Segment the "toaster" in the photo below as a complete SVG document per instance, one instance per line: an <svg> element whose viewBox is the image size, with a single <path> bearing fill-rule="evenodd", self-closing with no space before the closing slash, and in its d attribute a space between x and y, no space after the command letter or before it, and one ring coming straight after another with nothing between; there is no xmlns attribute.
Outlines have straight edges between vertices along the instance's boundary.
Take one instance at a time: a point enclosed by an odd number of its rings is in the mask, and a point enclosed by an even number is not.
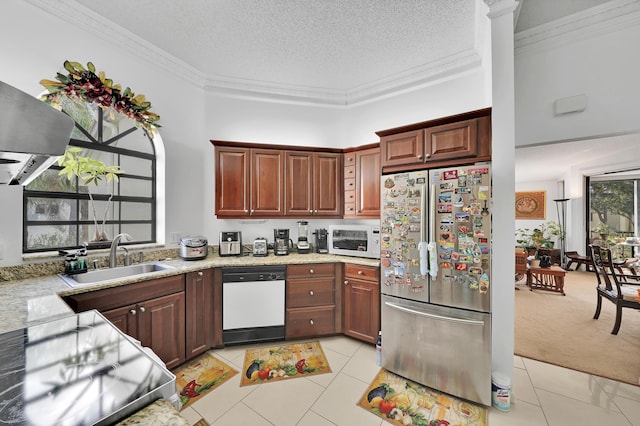
<svg viewBox="0 0 640 426"><path fill-rule="evenodd" d="M268 244L266 239L261 237L259 237L254 240L253 245L253 256L267 256L268 254Z"/></svg>
<svg viewBox="0 0 640 426"><path fill-rule="evenodd" d="M208 254L208 241L205 237L199 236L187 236L181 238L179 244L179 255L182 259L187 260L197 260L206 258Z"/></svg>
<svg viewBox="0 0 640 426"><path fill-rule="evenodd" d="M240 231L224 231L220 232L219 247L219 256L242 256L242 239Z"/></svg>

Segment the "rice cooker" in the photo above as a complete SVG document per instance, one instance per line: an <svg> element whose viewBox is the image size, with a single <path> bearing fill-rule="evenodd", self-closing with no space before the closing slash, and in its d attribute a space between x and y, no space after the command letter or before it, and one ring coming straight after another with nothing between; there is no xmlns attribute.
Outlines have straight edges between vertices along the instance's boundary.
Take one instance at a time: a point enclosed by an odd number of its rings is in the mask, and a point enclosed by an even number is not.
<svg viewBox="0 0 640 426"><path fill-rule="evenodd" d="M198 260L206 258L208 254L208 241L205 237L199 236L185 236L180 239L179 248L179 255L182 259L187 260Z"/></svg>

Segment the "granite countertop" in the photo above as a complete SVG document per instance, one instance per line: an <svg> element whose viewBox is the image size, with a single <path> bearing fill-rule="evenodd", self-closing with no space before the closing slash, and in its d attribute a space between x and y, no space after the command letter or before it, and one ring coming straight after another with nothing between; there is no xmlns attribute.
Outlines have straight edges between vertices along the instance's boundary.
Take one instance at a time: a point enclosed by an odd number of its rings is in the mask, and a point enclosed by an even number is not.
<svg viewBox="0 0 640 426"><path fill-rule="evenodd" d="M56 274L30 278L0 282L0 334L9 331L74 314L61 297L91 291L186 273L216 267L328 263L340 262L379 267L379 260L317 253L301 254L293 253L283 256L268 255L264 257L244 256L234 257L220 256L216 253L210 253L206 259L189 261L178 258L162 259L159 261L174 268L105 281L72 289Z"/></svg>

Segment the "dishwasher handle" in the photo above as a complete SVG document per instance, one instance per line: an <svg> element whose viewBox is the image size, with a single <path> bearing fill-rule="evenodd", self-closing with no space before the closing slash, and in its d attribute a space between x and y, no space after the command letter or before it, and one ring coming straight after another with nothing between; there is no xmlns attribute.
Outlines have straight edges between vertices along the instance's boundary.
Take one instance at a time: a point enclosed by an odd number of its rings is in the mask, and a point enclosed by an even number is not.
<svg viewBox="0 0 640 426"><path fill-rule="evenodd" d="M463 324L469 325L482 326L486 325L484 321L472 320L451 317L433 314L418 311L389 302L385 302L385 306L386 305L394 309L409 313L415 315L423 316L432 319Z"/></svg>

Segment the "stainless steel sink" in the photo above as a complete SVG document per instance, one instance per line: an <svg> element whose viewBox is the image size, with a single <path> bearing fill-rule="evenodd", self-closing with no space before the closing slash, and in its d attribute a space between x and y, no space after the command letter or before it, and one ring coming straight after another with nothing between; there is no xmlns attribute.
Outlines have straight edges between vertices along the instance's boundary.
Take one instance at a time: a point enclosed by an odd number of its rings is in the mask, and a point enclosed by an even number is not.
<svg viewBox="0 0 640 426"><path fill-rule="evenodd" d="M77 287L96 284L105 281L119 279L171 269L175 267L166 264L155 262L127 266L94 270L84 273L72 275L60 274L60 278L68 285L72 287Z"/></svg>

